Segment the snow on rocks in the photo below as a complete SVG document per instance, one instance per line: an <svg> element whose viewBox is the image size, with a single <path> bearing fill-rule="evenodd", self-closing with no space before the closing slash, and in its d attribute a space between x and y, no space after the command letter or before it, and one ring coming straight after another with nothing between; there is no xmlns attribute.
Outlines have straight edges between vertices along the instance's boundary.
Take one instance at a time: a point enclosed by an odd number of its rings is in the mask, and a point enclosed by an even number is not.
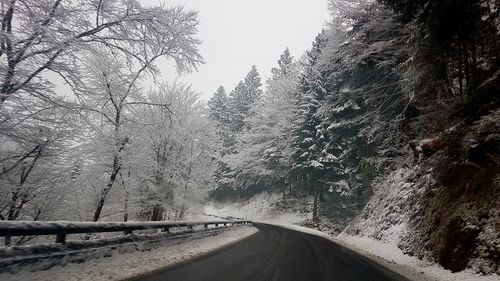
<svg viewBox="0 0 500 281"><path fill-rule="evenodd" d="M154 247L145 247L144 251L129 250L126 246L117 248L110 254L91 259L81 263L69 263L64 266L54 266L47 270L32 271L27 268L15 273L4 273L0 274L0 280L7 281L27 281L31 280L50 281L119 280L142 275L183 261L215 250L247 237L258 231L254 226L235 226L219 231L214 231L211 235L201 232L196 235L186 236L186 238L163 241L158 245Z"/></svg>
<svg viewBox="0 0 500 281"><path fill-rule="evenodd" d="M399 242L404 235L411 211L412 200L418 191L409 180L416 171L406 168L402 168L395 171L376 185L374 195L363 211L345 230L346 234L365 236L385 241L394 241Z"/></svg>

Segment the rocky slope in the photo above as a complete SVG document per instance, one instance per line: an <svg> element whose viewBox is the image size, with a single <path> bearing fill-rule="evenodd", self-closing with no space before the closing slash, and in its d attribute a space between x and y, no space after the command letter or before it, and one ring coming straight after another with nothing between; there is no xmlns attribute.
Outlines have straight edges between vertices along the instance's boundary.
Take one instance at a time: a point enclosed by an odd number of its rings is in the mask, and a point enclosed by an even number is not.
<svg viewBox="0 0 500 281"><path fill-rule="evenodd" d="M347 228L345 232L352 235L368 236L373 238L395 242L408 254L434 261L452 271L460 271L469 268L481 273L488 274L493 273L500 274L500 110L496 110L473 122L458 124L437 137L445 144L431 156L423 156L416 165L411 160L405 161L399 169L380 180L376 185L374 195L362 213Z"/></svg>

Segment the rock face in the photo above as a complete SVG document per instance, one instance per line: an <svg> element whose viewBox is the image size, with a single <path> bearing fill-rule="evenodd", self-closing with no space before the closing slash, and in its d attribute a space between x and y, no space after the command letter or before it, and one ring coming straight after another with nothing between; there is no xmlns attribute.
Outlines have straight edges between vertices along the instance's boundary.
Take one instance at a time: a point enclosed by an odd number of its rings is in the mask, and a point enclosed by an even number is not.
<svg viewBox="0 0 500 281"><path fill-rule="evenodd" d="M461 271L469 267L479 273L500 273L500 109L485 116L478 121L469 125L461 124L447 131L443 136L446 147L441 147L438 151L415 166L406 161L407 168L402 168L382 179L375 189L375 193L363 212L345 231L351 234L364 235L383 240L390 240L397 243L400 248L407 253L421 258L433 260L451 271Z"/></svg>
<svg viewBox="0 0 500 281"><path fill-rule="evenodd" d="M460 271L470 266L481 272L488 273L498 270L500 251L499 245L500 241L498 223L500 219L499 214L500 190L498 184L494 182L494 176L498 174L498 167L478 167L469 163L448 162L448 166L440 167L433 171L434 176L438 178L436 184L427 188L418 199L418 207L410 217L408 233L403 239L402 248L420 257L426 256L425 251L430 252L431 257L445 268L454 271ZM439 162L446 163L449 159L442 157Z"/></svg>

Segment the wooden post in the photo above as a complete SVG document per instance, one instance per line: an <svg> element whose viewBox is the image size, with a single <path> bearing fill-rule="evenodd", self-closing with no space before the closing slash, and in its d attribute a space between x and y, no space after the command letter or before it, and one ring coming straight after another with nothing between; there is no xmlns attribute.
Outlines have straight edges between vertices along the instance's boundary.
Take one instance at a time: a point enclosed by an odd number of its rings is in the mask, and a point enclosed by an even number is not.
<svg viewBox="0 0 500 281"><path fill-rule="evenodd" d="M5 246L10 246L11 244L11 236L5 236Z"/></svg>
<svg viewBox="0 0 500 281"><path fill-rule="evenodd" d="M58 243L65 244L66 242L66 234L57 234L56 237L56 243Z"/></svg>

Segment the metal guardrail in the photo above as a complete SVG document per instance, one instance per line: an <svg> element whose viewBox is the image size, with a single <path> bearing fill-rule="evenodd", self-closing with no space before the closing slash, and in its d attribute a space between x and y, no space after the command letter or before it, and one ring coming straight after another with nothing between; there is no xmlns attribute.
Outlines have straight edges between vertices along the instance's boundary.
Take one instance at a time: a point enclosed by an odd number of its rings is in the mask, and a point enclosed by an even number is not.
<svg viewBox="0 0 500 281"><path fill-rule="evenodd" d="M169 233L172 228L177 228L186 227L192 231L194 227L201 226L206 229L210 226L216 226L214 227L247 224L253 223L247 220L221 220L219 221L206 221L188 222L184 221L168 222L164 221L158 222L78 222L56 221L49 221L45 222L39 221L0 221L0 237L21 236L31 236L56 235L56 243L65 243L67 234L83 234L109 232L125 232L125 234L130 234L134 231L141 230L148 230L161 229L161 231Z"/></svg>
<svg viewBox="0 0 500 281"><path fill-rule="evenodd" d="M226 217L222 216L214 215L206 213L203 213L204 216L206 216L218 218L225 220L247 220L244 218L235 217L231 216L224 216Z"/></svg>

